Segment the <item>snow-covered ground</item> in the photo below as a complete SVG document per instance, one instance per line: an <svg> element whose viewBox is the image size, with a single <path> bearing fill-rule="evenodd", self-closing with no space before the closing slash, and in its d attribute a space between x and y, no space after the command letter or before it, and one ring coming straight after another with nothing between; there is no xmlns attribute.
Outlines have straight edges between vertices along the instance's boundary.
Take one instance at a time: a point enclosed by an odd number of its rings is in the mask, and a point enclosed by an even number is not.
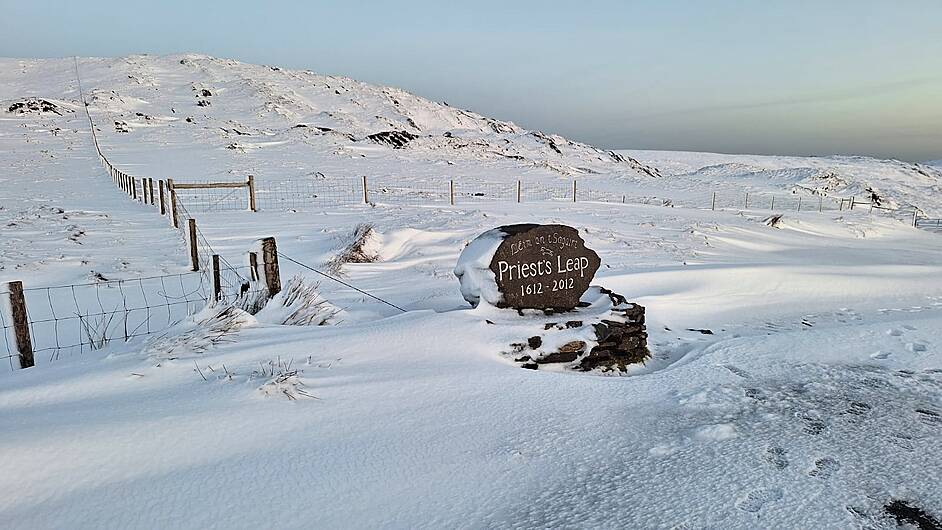
<svg viewBox="0 0 942 530"><path fill-rule="evenodd" d="M303 263L326 269L361 222L374 225L377 262L340 265L344 280L407 310L403 312L325 279L320 294L341 312L324 326L277 326L271 314L224 316L225 340L212 345L192 320L158 334L18 371L0 370L0 527L556 527L894 527L883 507L900 499L942 520L942 237L869 210L788 212L770 227L767 209L694 209L653 204L555 201L395 204L343 203L307 208L195 213L207 241L231 263L241 263L258 238L274 235L282 252ZM380 182L516 183L568 189L574 177L586 188L679 200L718 192L877 197L886 206L942 213L942 172L927 165L853 157L808 158L637 151L613 153L353 80L190 55L78 60L102 149L114 163L132 175L188 180L239 180L251 173L264 183L369 177ZM186 243L153 208L130 201L99 167L78 95L72 60L0 60L0 222L0 279L36 287L185 272ZM522 221L573 225L603 260L595 282L645 306L653 359L623 377L521 370L500 353L543 328L545 318L467 306L452 271L464 245L489 228ZM9 106L28 97L47 99L61 112L8 112ZM393 130L417 135L398 150L368 136ZM283 259L282 276L320 277Z"/></svg>

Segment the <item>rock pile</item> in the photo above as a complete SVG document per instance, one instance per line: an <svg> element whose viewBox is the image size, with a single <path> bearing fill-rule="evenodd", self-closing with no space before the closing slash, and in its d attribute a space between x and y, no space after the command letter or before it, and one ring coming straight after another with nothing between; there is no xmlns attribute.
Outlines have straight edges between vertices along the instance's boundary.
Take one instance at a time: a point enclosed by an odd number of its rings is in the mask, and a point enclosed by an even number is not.
<svg viewBox="0 0 942 530"><path fill-rule="evenodd" d="M538 369L546 365L561 365L565 368L578 371L626 372L629 365L643 363L650 357L647 342L644 307L627 301L623 296L602 288L593 288L610 300L609 309L599 314L580 315L579 310L555 315L583 316L581 320L551 321L543 324L543 333L529 337L526 342L511 343L511 353L523 369ZM558 346L546 347L550 344L559 344Z"/></svg>
<svg viewBox="0 0 942 530"><path fill-rule="evenodd" d="M11 113L23 114L30 113L52 113L62 116L61 109L54 103L44 99L34 98L29 98L21 101L15 102L8 107L7 111Z"/></svg>

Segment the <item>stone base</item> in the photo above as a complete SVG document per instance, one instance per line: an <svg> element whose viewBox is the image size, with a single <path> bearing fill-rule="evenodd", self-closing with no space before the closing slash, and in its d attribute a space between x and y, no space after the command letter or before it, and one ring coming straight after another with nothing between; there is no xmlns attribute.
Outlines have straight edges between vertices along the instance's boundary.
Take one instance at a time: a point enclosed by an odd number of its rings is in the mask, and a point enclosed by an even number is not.
<svg viewBox="0 0 942 530"><path fill-rule="evenodd" d="M561 365L567 369L579 371L626 372L629 365L643 363L650 357L647 342L644 307L627 301L623 296L602 288L594 287L598 298L585 309L578 309L564 313L557 313L551 316L570 316L572 320L544 322L542 333L529 337L525 342L511 343L511 353L522 368L537 369L551 365Z"/></svg>

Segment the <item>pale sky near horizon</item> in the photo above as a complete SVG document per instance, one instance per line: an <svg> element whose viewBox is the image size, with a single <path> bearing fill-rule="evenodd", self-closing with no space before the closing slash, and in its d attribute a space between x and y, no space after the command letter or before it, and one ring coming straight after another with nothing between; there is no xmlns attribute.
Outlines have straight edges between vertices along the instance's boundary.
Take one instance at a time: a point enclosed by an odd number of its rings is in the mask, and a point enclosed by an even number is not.
<svg viewBox="0 0 942 530"><path fill-rule="evenodd" d="M599 1L355 2L124 1L72 2L0 0L0 55L10 57L107 56L196 52L253 62L348 76L370 82L401 87L422 96L608 148L661 149L770 154L859 154L916 161L942 158L942 0L700 1Z"/></svg>

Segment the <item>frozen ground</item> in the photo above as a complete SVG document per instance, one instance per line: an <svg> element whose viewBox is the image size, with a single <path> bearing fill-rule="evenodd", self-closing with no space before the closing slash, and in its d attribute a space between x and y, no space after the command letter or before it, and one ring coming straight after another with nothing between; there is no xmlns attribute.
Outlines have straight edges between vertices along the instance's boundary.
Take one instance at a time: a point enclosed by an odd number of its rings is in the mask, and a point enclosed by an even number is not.
<svg viewBox="0 0 942 530"><path fill-rule="evenodd" d="M942 519L942 361L942 237L868 211L788 213L772 228L766 211L731 209L716 212L654 205L540 201L442 205L343 205L286 211L200 213L199 224L209 242L231 262L240 262L258 237L274 235L282 252L302 262L324 268L362 221L374 224L379 262L342 265L343 279L408 310L403 314L336 283L321 282L321 294L342 312L339 324L316 327L279 326L262 317L240 316L227 341L200 352L198 327L185 323L164 334L16 372L0 372L0 528L205 527L779 527L895 527L883 507L899 499ZM105 152L127 172L156 178L302 180L314 174L412 179L444 177L567 186L573 176L604 189L671 197L705 190L858 194L870 187L890 204L938 212L942 199L938 168L862 158L768 157L634 151L623 161L602 151L444 107L396 91L335 78L194 56L80 59L82 78ZM72 60L26 61L4 59L0 69L2 109L30 95L55 102L63 114L0 112L0 218L3 228L0 277L36 286L185 271L186 244L153 210L127 200L98 165L77 96ZM486 229L518 221L575 225L604 261L595 282L646 306L654 359L625 377L520 370L498 353L542 327L540 319L466 307L451 271L463 246ZM390 129L425 134L400 150L364 138ZM315 275L283 260L282 275Z"/></svg>

